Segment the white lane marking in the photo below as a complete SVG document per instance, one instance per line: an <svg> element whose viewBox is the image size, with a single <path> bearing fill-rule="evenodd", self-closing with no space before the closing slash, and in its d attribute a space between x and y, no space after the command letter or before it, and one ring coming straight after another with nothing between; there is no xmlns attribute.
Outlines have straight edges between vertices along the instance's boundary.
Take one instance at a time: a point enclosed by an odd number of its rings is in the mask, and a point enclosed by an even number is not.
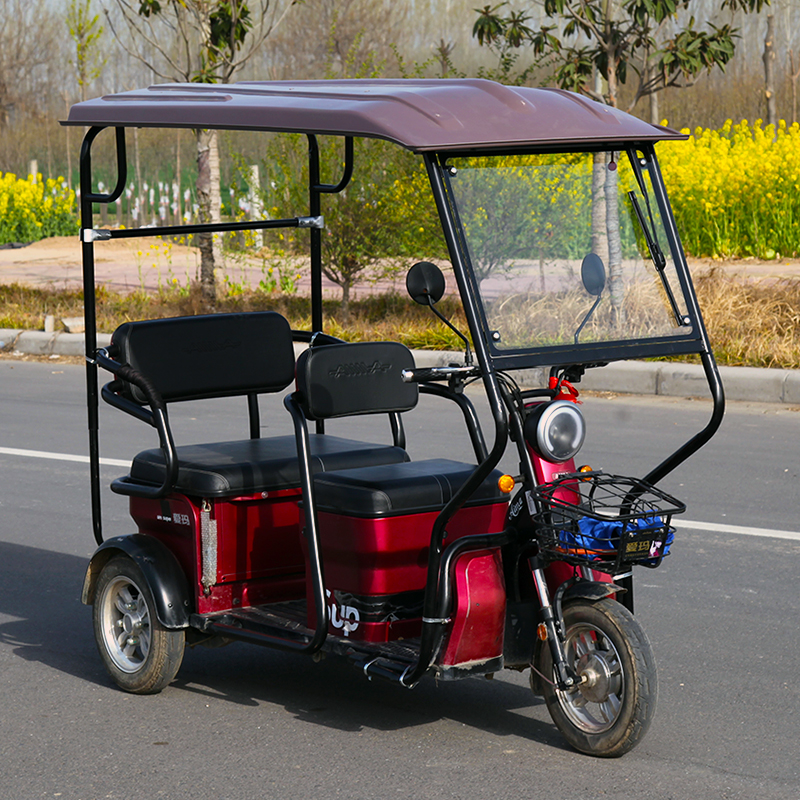
<svg viewBox="0 0 800 800"><path fill-rule="evenodd" d="M89 457L81 455L67 454L42 451L13 448L0 447L0 454L7 455L49 459L74 462L89 463ZM106 458L100 458L100 464L104 465L124 467L129 467L131 462L125 460Z"/></svg>
<svg viewBox="0 0 800 800"><path fill-rule="evenodd" d="M698 522L677 518L673 518L673 524L678 528L684 527L699 530L706 530L714 532L763 537L768 537L786 539L800 541L800 532L749 527L715 523Z"/></svg>
<svg viewBox="0 0 800 800"><path fill-rule="evenodd" d="M739 526L717 523L699 522L680 518L673 521L677 528L683 527L698 530L707 530L713 532L786 539L800 541L800 532ZM89 462L88 456L12 448L0 447L0 454L49 459L85 463ZM103 465L125 467L130 467L130 461L107 458L101 458L99 462Z"/></svg>

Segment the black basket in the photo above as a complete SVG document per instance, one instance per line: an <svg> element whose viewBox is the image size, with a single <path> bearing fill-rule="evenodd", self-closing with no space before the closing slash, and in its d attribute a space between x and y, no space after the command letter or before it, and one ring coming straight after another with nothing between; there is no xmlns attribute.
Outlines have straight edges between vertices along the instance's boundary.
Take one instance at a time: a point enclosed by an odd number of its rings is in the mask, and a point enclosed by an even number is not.
<svg viewBox="0 0 800 800"><path fill-rule="evenodd" d="M537 506L534 521L541 550L546 557L576 565L581 565L614 575L636 564L656 568L669 553L674 537L674 529L671 525L672 514L685 512L685 505L673 497L638 479L598 473L574 473L536 487L530 493Z"/></svg>

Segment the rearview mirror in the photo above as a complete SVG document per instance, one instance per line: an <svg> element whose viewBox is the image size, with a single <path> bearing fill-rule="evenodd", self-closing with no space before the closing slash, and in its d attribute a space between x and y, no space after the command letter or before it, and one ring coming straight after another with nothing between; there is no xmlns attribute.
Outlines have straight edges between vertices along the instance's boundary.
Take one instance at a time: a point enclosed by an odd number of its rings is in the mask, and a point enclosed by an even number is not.
<svg viewBox="0 0 800 800"><path fill-rule="evenodd" d="M407 292L414 301L422 305L431 306L440 300L445 291L445 278L440 268L431 262L422 261L415 264L408 271L406 279Z"/></svg>
<svg viewBox="0 0 800 800"><path fill-rule="evenodd" d="M604 289L606 279L605 268L602 260L596 253L589 253L584 258L581 265L581 276L584 287L588 294L597 297L601 295Z"/></svg>

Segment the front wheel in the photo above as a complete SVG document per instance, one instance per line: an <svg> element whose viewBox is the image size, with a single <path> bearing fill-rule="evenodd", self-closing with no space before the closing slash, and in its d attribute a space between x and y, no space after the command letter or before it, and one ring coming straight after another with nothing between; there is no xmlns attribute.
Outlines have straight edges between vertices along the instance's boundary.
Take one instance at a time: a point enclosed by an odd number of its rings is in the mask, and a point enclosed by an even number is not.
<svg viewBox="0 0 800 800"><path fill-rule="evenodd" d="M544 697L553 721L571 745L579 751L593 756L612 757L620 756L632 749L645 736L654 715L657 699L657 679L655 662L647 636L629 611L616 601L606 598L596 602L580 599L571 602L564 607L565 652L567 663L582 680L580 686L562 691L546 679L541 681ZM554 678L553 662L549 646L541 647L538 669L545 678Z"/></svg>
<svg viewBox="0 0 800 800"><path fill-rule="evenodd" d="M158 620L151 592L141 571L134 561L126 556L116 556L103 567L98 579L93 608L93 624L96 643L102 660L113 680L124 690L138 694L151 694L159 692L169 684L176 675L183 657L185 641L184 630L168 630Z"/></svg>

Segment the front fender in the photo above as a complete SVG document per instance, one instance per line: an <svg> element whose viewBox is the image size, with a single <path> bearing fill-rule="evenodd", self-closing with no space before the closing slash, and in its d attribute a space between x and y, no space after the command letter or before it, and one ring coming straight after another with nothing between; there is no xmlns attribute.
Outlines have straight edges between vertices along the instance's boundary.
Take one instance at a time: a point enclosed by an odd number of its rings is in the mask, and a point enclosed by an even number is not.
<svg viewBox="0 0 800 800"><path fill-rule="evenodd" d="M176 558L166 546L155 538L141 534L132 534L125 536L118 536L105 541L93 554L84 579L81 599L84 604L90 605L94 602L97 579L104 566L116 555L123 554L132 559L141 570L151 592L155 604L157 617L163 626L170 629L188 628L191 600L187 579Z"/></svg>
<svg viewBox="0 0 800 800"><path fill-rule="evenodd" d="M580 580L566 589L561 600L562 604L574 598L582 598L592 601L596 601L620 593L628 591L623 587L611 582L605 582Z"/></svg>

